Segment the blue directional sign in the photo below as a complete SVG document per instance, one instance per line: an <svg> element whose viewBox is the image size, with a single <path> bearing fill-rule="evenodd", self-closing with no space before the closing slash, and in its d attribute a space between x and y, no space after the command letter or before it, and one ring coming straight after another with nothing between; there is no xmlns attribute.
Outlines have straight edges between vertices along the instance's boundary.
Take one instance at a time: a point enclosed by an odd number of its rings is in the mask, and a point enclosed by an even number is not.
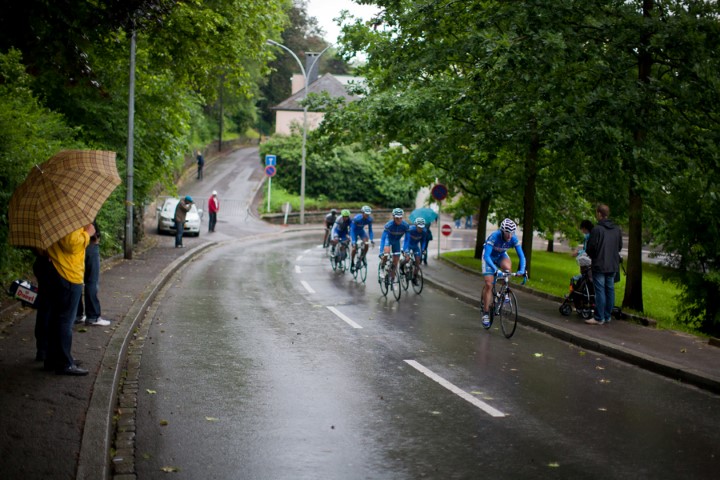
<svg viewBox="0 0 720 480"><path fill-rule="evenodd" d="M269 155L269 154L265 156L265 165L268 166L276 166L276 160L277 162L276 155Z"/></svg>
<svg viewBox="0 0 720 480"><path fill-rule="evenodd" d="M269 165L265 167L265 174L270 177L274 176L276 172L276 167L272 165Z"/></svg>

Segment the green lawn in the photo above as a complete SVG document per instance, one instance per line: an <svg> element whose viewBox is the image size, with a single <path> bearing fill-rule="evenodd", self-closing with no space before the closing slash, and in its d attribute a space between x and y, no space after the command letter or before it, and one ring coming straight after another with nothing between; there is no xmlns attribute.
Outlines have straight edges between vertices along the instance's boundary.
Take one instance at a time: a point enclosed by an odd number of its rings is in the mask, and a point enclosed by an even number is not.
<svg viewBox="0 0 720 480"><path fill-rule="evenodd" d="M676 322L674 313L678 302L677 298L678 290L676 286L669 282L663 281L661 277L664 267L645 263L643 267L643 299L645 311L640 315L656 320L659 328L680 330L696 334L698 333ZM563 296L568 293L570 278L579 273L579 269L572 254L559 252L551 253L543 251L533 251L532 258L532 266L528 287L544 292L559 296ZM444 253L442 257L474 270L480 271L482 262L474 257L474 250L462 250ZM621 281L616 286L616 305L621 305L623 300L625 285L625 276L621 274ZM508 251L515 267L519 264L515 252Z"/></svg>

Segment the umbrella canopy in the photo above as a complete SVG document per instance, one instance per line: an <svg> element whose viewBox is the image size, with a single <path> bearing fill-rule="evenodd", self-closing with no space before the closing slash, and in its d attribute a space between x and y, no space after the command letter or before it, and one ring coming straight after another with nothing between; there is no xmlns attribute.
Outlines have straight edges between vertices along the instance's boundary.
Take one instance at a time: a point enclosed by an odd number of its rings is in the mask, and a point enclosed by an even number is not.
<svg viewBox="0 0 720 480"><path fill-rule="evenodd" d="M46 249L68 234L92 222L106 199L121 182L115 162L116 152L88 150L66 150L60 152L42 164L34 166L25 181L14 191L9 204L9 225L10 229L9 242L13 245Z"/></svg>
<svg viewBox="0 0 720 480"><path fill-rule="evenodd" d="M409 219L414 222L416 218L424 218L427 223L431 223L437 219L438 215L435 211L430 208L425 207L416 209L409 214Z"/></svg>

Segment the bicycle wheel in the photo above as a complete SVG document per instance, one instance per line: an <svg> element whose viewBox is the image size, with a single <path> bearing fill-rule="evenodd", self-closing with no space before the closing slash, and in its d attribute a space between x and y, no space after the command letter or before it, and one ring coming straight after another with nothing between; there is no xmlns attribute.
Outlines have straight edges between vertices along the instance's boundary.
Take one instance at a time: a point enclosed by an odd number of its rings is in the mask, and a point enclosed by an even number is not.
<svg viewBox="0 0 720 480"><path fill-rule="evenodd" d="M402 292L402 283L401 285L402 278L401 278L397 267L393 267L394 273L391 279L391 283L390 287L396 300L400 300Z"/></svg>
<svg viewBox="0 0 720 480"><path fill-rule="evenodd" d="M415 267L414 277L411 281L413 289L416 294L420 294L422 292L424 284L422 271L420 267Z"/></svg>
<svg viewBox="0 0 720 480"><path fill-rule="evenodd" d="M408 290L409 286L409 279L412 272L411 273L411 268L409 265L405 265L405 267L399 269L400 273L400 283L405 290L406 291Z"/></svg>
<svg viewBox="0 0 720 480"><path fill-rule="evenodd" d="M337 268L337 260L336 255L330 255L329 260L330 258L330 263L333 270L334 272Z"/></svg>
<svg viewBox="0 0 720 480"><path fill-rule="evenodd" d="M381 263L379 263L378 266L378 281L380 285L380 289L383 295L384 296L388 296L387 295L389 288L389 283L383 275L384 271Z"/></svg>
<svg viewBox="0 0 720 480"><path fill-rule="evenodd" d="M503 333L506 338L512 337L516 329L518 314L516 297L512 291L508 290L506 293L504 302L500 307L500 312L501 328Z"/></svg>
<svg viewBox="0 0 720 480"><path fill-rule="evenodd" d="M367 262L366 257L363 256L363 257L360 263L359 274L360 277L362 282L365 283L367 276Z"/></svg>
<svg viewBox="0 0 720 480"><path fill-rule="evenodd" d="M362 263L358 260L356 260L353 265L352 261L351 264L354 268L351 269L351 272L354 279L357 280L359 273L359 271L358 266Z"/></svg>

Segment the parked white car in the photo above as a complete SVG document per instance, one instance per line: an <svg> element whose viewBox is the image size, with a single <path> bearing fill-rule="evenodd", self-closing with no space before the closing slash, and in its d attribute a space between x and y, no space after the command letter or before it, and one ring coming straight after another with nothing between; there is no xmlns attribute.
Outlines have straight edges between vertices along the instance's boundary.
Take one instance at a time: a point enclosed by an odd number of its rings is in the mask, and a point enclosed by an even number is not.
<svg viewBox="0 0 720 480"><path fill-rule="evenodd" d="M162 205L157 207L158 217L158 233L168 233L175 234L174 216L176 207L179 202L179 198L166 198ZM203 210L198 208L194 203L186 216L186 220L184 226L184 234L199 236Z"/></svg>

